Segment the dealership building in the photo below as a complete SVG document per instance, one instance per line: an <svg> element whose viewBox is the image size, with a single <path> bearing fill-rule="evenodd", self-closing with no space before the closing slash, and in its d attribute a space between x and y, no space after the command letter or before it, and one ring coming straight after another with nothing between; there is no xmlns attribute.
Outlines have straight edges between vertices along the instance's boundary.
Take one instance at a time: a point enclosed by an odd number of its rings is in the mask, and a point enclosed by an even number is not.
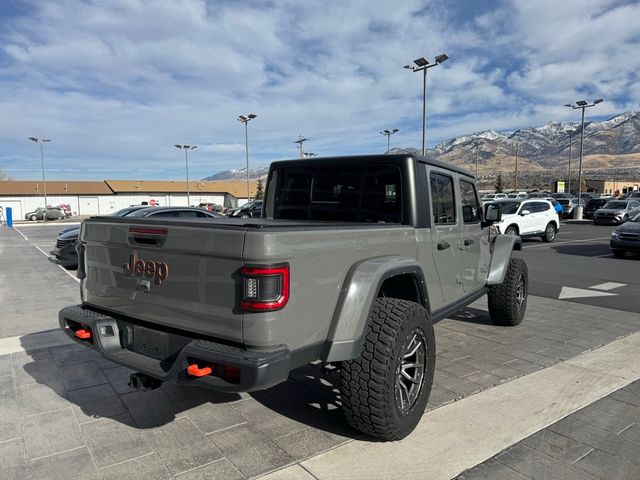
<svg viewBox="0 0 640 480"><path fill-rule="evenodd" d="M72 214L85 215L110 214L122 208L132 205L148 204L162 206L184 206L188 204L186 181L155 181L106 180L102 181L46 181L47 205L52 206L69 205ZM231 208L247 200L247 183L240 181L189 181L190 204L211 203ZM4 208L12 207L14 220L23 219L26 213L44 205L44 184L40 181L0 181L0 206ZM250 197L255 196L256 180L250 182Z"/></svg>

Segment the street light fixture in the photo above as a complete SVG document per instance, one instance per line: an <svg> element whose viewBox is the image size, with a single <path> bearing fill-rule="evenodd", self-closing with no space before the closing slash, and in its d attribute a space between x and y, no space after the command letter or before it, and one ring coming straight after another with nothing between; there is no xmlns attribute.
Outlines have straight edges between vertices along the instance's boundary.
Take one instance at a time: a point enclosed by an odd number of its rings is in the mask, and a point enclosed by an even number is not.
<svg viewBox="0 0 640 480"><path fill-rule="evenodd" d="M444 62L450 58L445 54L441 54L435 57L435 63L430 64L423 56L413 61L414 65L409 64L402 67L415 72L423 71L423 100L422 123L422 155L425 156L426 128L426 84L427 70Z"/></svg>
<svg viewBox="0 0 640 480"><path fill-rule="evenodd" d="M47 196L46 188L45 169L44 161L43 144L46 143L51 142L51 139L41 139L34 137L29 137L28 139L38 144L40 148L41 164L42 175L44 198L44 205L45 211L43 215L43 220L46 221Z"/></svg>
<svg viewBox="0 0 640 480"><path fill-rule="evenodd" d="M175 144L174 146L179 149L183 149L185 154L186 179L187 187L187 194L188 200L187 202L188 206L191 206L190 198L189 177L188 155L188 151L198 148L197 146Z"/></svg>
<svg viewBox="0 0 640 480"><path fill-rule="evenodd" d="M299 154L299 158L305 158L305 153L303 149L303 143L309 139L303 137L301 133L298 138L298 139L293 142L294 143L298 145Z"/></svg>
<svg viewBox="0 0 640 480"><path fill-rule="evenodd" d="M581 121L580 144L580 152L578 185L578 204L575 210L574 218L578 220L582 220L582 215L583 209L581 205L582 175L583 148L584 132L584 127L585 109L592 107L602 102L602 98L594 100L591 104L584 100L575 101L575 104L565 104L565 106L574 109L581 109Z"/></svg>
<svg viewBox="0 0 640 480"><path fill-rule="evenodd" d="M246 172L247 194L247 201L251 200L250 199L250 194L249 171L249 161L248 138L248 122L256 118L258 116L252 113L247 115L239 115L238 118L239 121L244 124L245 130L245 141L246 163Z"/></svg>
<svg viewBox="0 0 640 480"><path fill-rule="evenodd" d="M380 132L383 135L387 136L387 141L388 145L387 154L391 153L390 152L390 136L398 132L399 130L400 129L396 128L392 130L390 130L386 129Z"/></svg>

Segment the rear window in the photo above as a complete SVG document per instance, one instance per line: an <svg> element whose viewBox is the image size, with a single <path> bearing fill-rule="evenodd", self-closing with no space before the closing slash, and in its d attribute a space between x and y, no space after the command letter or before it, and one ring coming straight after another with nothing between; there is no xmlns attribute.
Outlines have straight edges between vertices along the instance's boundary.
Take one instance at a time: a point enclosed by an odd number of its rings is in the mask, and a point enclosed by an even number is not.
<svg viewBox="0 0 640 480"><path fill-rule="evenodd" d="M626 203L628 202L624 202L612 201L614 202L609 202L605 204L604 208L607 209L626 209L628 204Z"/></svg>
<svg viewBox="0 0 640 480"><path fill-rule="evenodd" d="M277 219L296 219L320 221L337 221L371 223L402 223L401 186L401 175L398 167L391 165L349 165L347 166L326 166L290 167L273 170L269 190L274 190L273 201L269 192L267 215Z"/></svg>

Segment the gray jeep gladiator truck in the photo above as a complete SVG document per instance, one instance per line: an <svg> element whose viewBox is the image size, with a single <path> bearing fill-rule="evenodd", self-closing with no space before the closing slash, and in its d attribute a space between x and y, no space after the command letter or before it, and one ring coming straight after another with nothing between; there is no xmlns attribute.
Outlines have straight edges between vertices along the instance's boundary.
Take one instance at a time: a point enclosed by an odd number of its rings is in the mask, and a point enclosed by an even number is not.
<svg viewBox="0 0 640 480"><path fill-rule="evenodd" d="M104 357L135 370L129 381L134 388L153 389L165 381L229 392L263 390L286 380L291 370L317 360L339 366L341 403L346 419L355 429L385 440L402 439L415 428L427 404L434 375L436 352L433 324L488 293L490 319L498 325L518 325L526 311L528 281L526 263L512 257L512 250L521 244L518 236L496 235L491 222L500 220L499 206L489 205L482 211L473 176L461 168L413 155L381 155L314 159L273 162L268 175L261 218L204 220L100 217L83 221L78 249L82 304L60 310L59 325L72 339L100 352Z"/></svg>

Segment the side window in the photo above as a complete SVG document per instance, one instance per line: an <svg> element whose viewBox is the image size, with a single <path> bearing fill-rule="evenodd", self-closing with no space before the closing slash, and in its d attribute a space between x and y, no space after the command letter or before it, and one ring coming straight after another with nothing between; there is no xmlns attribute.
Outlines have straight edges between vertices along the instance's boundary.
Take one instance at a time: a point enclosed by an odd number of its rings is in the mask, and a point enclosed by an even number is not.
<svg viewBox="0 0 640 480"><path fill-rule="evenodd" d="M637 208L640 204L637 202L635 201L630 203L630 208Z"/></svg>
<svg viewBox="0 0 640 480"><path fill-rule="evenodd" d="M432 172L430 176L431 197L433 217L434 224L451 224L456 222L456 212L454 186L453 178L439 173Z"/></svg>
<svg viewBox="0 0 640 480"><path fill-rule="evenodd" d="M179 210L178 215L180 218L197 218L197 213L199 212L191 211L180 211Z"/></svg>
<svg viewBox="0 0 640 480"><path fill-rule="evenodd" d="M481 208L477 196L475 187L473 183L462 180L460 181L461 199L463 218L464 223L478 223L481 219Z"/></svg>
<svg viewBox="0 0 640 480"><path fill-rule="evenodd" d="M174 211L161 211L163 212L153 213L150 215L148 216L161 217L174 217L176 216Z"/></svg>
<svg viewBox="0 0 640 480"><path fill-rule="evenodd" d="M208 215L203 212L196 212L196 216L199 218L208 218Z"/></svg>

